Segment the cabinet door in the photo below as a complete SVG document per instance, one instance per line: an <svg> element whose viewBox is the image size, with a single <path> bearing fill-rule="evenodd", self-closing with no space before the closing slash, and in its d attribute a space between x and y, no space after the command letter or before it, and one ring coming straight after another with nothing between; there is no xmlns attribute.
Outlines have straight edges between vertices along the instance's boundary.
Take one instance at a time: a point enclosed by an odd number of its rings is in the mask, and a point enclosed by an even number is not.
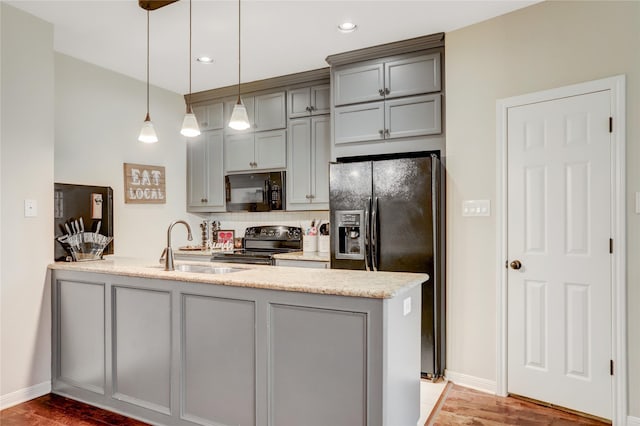
<svg viewBox="0 0 640 426"><path fill-rule="evenodd" d="M277 129L284 129L286 125L285 91L282 92L272 93L255 97L255 122L253 127L255 131L265 131Z"/></svg>
<svg viewBox="0 0 640 426"><path fill-rule="evenodd" d="M440 94L385 101L385 128L388 132L388 138L395 138L426 135L437 134L441 133L441 107Z"/></svg>
<svg viewBox="0 0 640 426"><path fill-rule="evenodd" d="M193 112L197 119L200 130L203 131L219 129L222 129L224 125L223 104L221 103L215 103L217 104L196 106L192 108Z"/></svg>
<svg viewBox="0 0 640 426"><path fill-rule="evenodd" d="M356 66L345 66L335 71L334 76L334 101L335 105L342 105L379 100L383 98L384 94L379 92L384 89L384 80L383 63L375 64Z"/></svg>
<svg viewBox="0 0 640 426"><path fill-rule="evenodd" d="M232 129L228 126L234 106L236 105L237 100L237 96L232 99L230 99L224 102L224 121L223 125L225 133L230 134L243 134L249 132L253 129L255 124L254 105L255 100L253 96L241 96L242 101L245 106L248 115L249 121L251 127L246 130L241 130L241 131Z"/></svg>
<svg viewBox="0 0 640 426"><path fill-rule="evenodd" d="M224 138L224 162L226 172L253 170L254 156L254 134L251 133L237 134L229 135Z"/></svg>
<svg viewBox="0 0 640 426"><path fill-rule="evenodd" d="M273 169L286 168L286 130L275 130L275 131L255 133L255 168L260 169Z"/></svg>
<svg viewBox="0 0 640 426"><path fill-rule="evenodd" d="M330 118L326 116L320 117L312 117L311 124L312 157L311 180L312 184L311 188L312 200L315 209L328 209L329 205L329 165L331 154Z"/></svg>
<svg viewBox="0 0 640 426"><path fill-rule="evenodd" d="M288 90L288 114L289 118L293 118L306 117L310 114L311 98L311 88L299 88L301 89Z"/></svg>
<svg viewBox="0 0 640 426"><path fill-rule="evenodd" d="M290 120L289 124L288 139L288 163L289 165L287 175L287 210L305 209L310 202L312 167L311 121L308 117L299 119Z"/></svg>
<svg viewBox="0 0 640 426"><path fill-rule="evenodd" d="M380 140L384 139L384 101L364 104L334 108L335 140L336 145L363 141Z"/></svg>
<svg viewBox="0 0 640 426"><path fill-rule="evenodd" d="M441 91L440 64L440 56L438 52L434 54L424 55L385 63L385 84L386 98L392 98Z"/></svg>
<svg viewBox="0 0 640 426"><path fill-rule="evenodd" d="M203 132L199 137L187 140L187 208L194 208L210 207L210 211L224 211L224 179L223 156L223 134L221 130Z"/></svg>
<svg viewBox="0 0 640 426"><path fill-rule="evenodd" d="M205 205L207 196L207 158L206 133L203 132L199 137L187 139L187 207L195 207Z"/></svg>
<svg viewBox="0 0 640 426"><path fill-rule="evenodd" d="M310 92L310 101L311 111L312 115L330 114L330 87L327 83L327 85L323 85L311 87Z"/></svg>
<svg viewBox="0 0 640 426"><path fill-rule="evenodd" d="M67 384L101 394L105 392L105 344L104 337L105 317L104 313L105 297L103 284L79 282L61 280L56 282L57 300L57 322L58 330L56 346L57 350L53 352L54 360L54 378L63 381Z"/></svg>

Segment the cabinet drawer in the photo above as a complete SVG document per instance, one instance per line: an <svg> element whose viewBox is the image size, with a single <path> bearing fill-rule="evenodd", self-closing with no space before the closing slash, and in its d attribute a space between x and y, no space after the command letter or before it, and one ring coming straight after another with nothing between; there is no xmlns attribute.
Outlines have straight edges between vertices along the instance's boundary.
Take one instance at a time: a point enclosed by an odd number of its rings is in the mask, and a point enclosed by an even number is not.
<svg viewBox="0 0 640 426"><path fill-rule="evenodd" d="M335 139L335 144L342 144L383 139L384 111L384 101L377 102L360 105L338 107L334 109Z"/></svg>
<svg viewBox="0 0 640 426"><path fill-rule="evenodd" d="M441 94L435 95L428 95L385 101L385 128L387 131L387 138L396 138L416 136L437 134L441 133Z"/></svg>

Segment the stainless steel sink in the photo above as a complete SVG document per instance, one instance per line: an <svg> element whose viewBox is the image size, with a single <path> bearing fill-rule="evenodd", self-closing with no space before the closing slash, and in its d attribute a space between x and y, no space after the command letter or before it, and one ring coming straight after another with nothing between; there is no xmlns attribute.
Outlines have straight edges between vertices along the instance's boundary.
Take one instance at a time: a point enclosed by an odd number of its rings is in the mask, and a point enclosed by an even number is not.
<svg viewBox="0 0 640 426"><path fill-rule="evenodd" d="M222 267L215 267L206 265L184 264L176 264L175 269L176 271L196 273L215 274L223 274L242 271L242 268Z"/></svg>

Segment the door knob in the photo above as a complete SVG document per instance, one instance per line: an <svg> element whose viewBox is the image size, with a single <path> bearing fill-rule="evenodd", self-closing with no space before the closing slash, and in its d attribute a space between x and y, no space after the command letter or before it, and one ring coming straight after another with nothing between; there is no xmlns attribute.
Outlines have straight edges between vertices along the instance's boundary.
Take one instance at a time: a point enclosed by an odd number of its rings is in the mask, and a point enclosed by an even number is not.
<svg viewBox="0 0 640 426"><path fill-rule="evenodd" d="M510 267L515 270L517 270L521 269L522 265L522 264L519 260L515 260L510 263Z"/></svg>

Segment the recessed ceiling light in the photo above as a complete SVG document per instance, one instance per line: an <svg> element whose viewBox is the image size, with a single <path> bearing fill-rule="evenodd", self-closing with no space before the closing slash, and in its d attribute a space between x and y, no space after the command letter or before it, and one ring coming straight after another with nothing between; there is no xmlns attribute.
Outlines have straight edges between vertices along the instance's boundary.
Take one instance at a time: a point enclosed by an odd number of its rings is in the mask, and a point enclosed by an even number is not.
<svg viewBox="0 0 640 426"><path fill-rule="evenodd" d="M357 29L357 25L351 22L347 21L342 23L338 26L339 31L343 33L349 33L354 31Z"/></svg>
<svg viewBox="0 0 640 426"><path fill-rule="evenodd" d="M202 56L197 58L197 61L206 64L210 64L214 62L213 58L206 56Z"/></svg>

